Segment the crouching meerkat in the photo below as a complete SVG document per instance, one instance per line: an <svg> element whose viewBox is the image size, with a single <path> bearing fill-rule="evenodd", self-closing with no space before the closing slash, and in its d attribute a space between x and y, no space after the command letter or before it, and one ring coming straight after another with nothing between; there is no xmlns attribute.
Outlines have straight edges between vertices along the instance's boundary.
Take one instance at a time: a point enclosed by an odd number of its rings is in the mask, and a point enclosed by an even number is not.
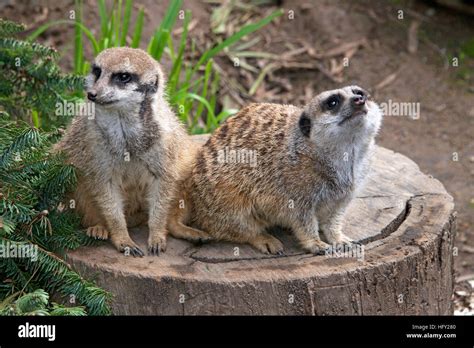
<svg viewBox="0 0 474 348"><path fill-rule="evenodd" d="M188 178L183 181L180 197L181 207L176 201L169 222L169 230L184 234L192 234L199 230L207 232L212 239L248 243L263 253L280 254L284 247L279 240L266 232L267 228L276 225L290 228L303 249L316 254L329 246L319 237L321 231L326 242L348 244L352 242L341 230L343 216L346 208L368 172L375 136L381 124L382 114L378 106L368 99L368 93L358 86L349 86L344 88L323 92L310 101L303 109L291 105L253 104L246 107L233 117L229 118L211 137L197 155L194 166ZM249 153L254 159L249 161Z"/></svg>
<svg viewBox="0 0 474 348"><path fill-rule="evenodd" d="M87 229L88 235L104 239L109 238L115 247L122 252L128 251L132 256L144 256L143 252L130 237L127 228L147 222L149 227L148 252L157 255L166 248L166 222L172 197L175 193L177 178L188 157L189 138L165 99L164 91L166 82L159 63L142 50L122 47L107 49L98 55L86 80L87 98L96 105L94 117L76 116L55 150L64 151L70 162L78 168L78 184L74 196L77 211L82 215L82 223Z"/></svg>

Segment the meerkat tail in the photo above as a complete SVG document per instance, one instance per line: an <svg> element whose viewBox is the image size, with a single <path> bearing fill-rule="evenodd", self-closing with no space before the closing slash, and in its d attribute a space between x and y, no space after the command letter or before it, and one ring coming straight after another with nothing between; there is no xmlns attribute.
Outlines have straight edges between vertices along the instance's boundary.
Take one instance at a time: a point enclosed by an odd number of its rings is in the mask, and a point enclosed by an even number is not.
<svg viewBox="0 0 474 348"><path fill-rule="evenodd" d="M176 238L188 240L194 242L203 242L211 240L211 236L205 232L185 225L182 221L183 215L184 215L182 211L175 211L172 215L168 222L168 229L171 235Z"/></svg>
<svg viewBox="0 0 474 348"><path fill-rule="evenodd" d="M188 240L194 242L203 242L211 240L211 236L207 233L198 229L187 226L183 223L185 216L189 214L189 207L183 208L175 207L171 212L168 221L168 229L171 235L176 238Z"/></svg>
<svg viewBox="0 0 474 348"><path fill-rule="evenodd" d="M171 219L173 220L169 222L169 231L172 236L176 238L188 240L194 242L205 242L210 240L211 236L205 232L185 225L180 221Z"/></svg>

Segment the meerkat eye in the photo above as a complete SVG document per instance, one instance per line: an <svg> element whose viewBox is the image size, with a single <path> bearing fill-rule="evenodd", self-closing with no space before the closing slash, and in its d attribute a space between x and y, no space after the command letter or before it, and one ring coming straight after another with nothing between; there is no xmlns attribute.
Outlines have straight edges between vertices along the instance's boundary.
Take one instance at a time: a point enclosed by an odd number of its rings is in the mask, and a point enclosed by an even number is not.
<svg viewBox="0 0 474 348"><path fill-rule="evenodd" d="M336 108L339 105L340 101L340 97L337 95L333 95L328 98L325 103L328 110L332 110Z"/></svg>
<svg viewBox="0 0 474 348"><path fill-rule="evenodd" d="M131 74L127 73L119 73L117 77L120 82L123 83L127 83L131 81Z"/></svg>

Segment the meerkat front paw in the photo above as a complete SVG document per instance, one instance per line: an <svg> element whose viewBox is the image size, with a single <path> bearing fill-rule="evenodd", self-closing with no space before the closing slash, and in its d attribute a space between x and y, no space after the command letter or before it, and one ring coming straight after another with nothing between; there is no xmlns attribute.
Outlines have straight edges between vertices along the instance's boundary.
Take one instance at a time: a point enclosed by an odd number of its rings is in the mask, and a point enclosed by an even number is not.
<svg viewBox="0 0 474 348"><path fill-rule="evenodd" d="M100 225L96 225L94 226L88 227L87 230L86 234L90 237L92 238L104 240L108 239L109 235L108 231L107 230L104 226Z"/></svg>
<svg viewBox="0 0 474 348"><path fill-rule="evenodd" d="M283 254L283 245L278 239L267 233L262 233L249 242L251 245L260 251L265 254L276 254L280 255Z"/></svg>
<svg viewBox="0 0 474 348"><path fill-rule="evenodd" d="M124 253L126 256L131 255L135 257L143 257L144 255L143 251L138 247L138 246L130 237L126 236L121 236L111 235L110 238L112 242L112 244L116 247L118 251Z"/></svg>
<svg viewBox="0 0 474 348"><path fill-rule="evenodd" d="M318 239L312 239L302 243L302 248L306 251L313 254L318 255L323 255L325 251L330 245Z"/></svg>
<svg viewBox="0 0 474 348"><path fill-rule="evenodd" d="M161 234L156 234L150 237L148 241L148 253L149 255L160 256L160 253L166 251L166 234L160 233Z"/></svg>

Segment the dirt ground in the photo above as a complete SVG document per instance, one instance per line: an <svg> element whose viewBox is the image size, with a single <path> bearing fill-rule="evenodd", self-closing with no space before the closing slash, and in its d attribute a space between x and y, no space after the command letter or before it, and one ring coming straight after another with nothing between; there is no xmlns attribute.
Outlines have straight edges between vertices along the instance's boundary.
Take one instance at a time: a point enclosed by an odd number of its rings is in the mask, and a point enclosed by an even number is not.
<svg viewBox="0 0 474 348"><path fill-rule="evenodd" d="M461 279L474 279L474 63L472 58L459 59L459 66L453 66L452 57L460 57L462 45L474 38L474 17L424 1L367 1L320 0L316 1L274 1L280 4L252 7L248 18L243 10L232 11L229 21L235 17L258 19L278 8L284 8L285 14L258 34L261 39L254 49L275 53L282 57L291 52L298 58L298 64L284 66L271 72L251 96L246 93L236 93L228 81L243 80L247 89L258 75L235 67L227 56L216 59L224 72L221 102L239 105L253 100L291 103L300 105L320 91L354 83L367 88L378 102L417 102L421 109L419 118L387 116L378 139L378 144L406 155L418 163L422 171L431 174L442 182L454 198L458 215L458 228L457 245L460 254L455 258L456 270ZM64 18L73 6L73 2L31 1L37 7L14 5L0 7L0 16L12 19L22 20L33 28L49 20ZM210 30L211 15L216 6L206 2L186 1L184 7L191 10L195 22L190 35L204 46L216 38ZM71 28L59 27L49 31L41 37L42 41L58 48L65 55L60 65L71 70L72 43L73 32ZM168 2L138 1L147 9L144 36L149 38L165 10ZM84 16L89 28L99 29L99 22L94 1L86 1ZM248 63L256 65L260 71L270 61L248 59ZM348 66L340 67L344 56L349 56ZM399 18L399 10L403 10L403 19ZM46 2L49 10L43 10ZM336 54L339 47L343 53Z"/></svg>

